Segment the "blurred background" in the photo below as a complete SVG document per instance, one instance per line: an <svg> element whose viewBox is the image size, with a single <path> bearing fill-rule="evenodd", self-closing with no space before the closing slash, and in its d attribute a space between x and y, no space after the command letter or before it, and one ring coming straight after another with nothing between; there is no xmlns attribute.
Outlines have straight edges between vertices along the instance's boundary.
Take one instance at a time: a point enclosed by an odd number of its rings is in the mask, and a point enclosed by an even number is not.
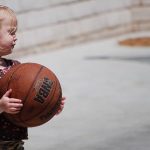
<svg viewBox="0 0 150 150"><path fill-rule="evenodd" d="M106 37L114 36L126 33L133 32L150 29L150 0L110 0L112 1L104 0L29 0L12 0L14 1L6 0L1 0L0 3L8 6L12 8L16 12L18 19L19 24L18 29L18 42L15 49L16 49L17 54L22 53L30 53L40 51L41 49L46 50L55 49L74 44L76 44Z"/></svg>
<svg viewBox="0 0 150 150"><path fill-rule="evenodd" d="M60 80L63 91L63 95L67 97L65 107L63 111L60 115L55 117L47 123L41 126L29 129L29 139L24 143L27 150L95 150L149 150L150 130L150 75L150 52L149 48L150 44L150 0L0 0L0 4L5 5L11 8L16 12L19 24L17 33L18 41L13 53L9 57L17 59L22 62L34 62L42 64L52 69Z"/></svg>

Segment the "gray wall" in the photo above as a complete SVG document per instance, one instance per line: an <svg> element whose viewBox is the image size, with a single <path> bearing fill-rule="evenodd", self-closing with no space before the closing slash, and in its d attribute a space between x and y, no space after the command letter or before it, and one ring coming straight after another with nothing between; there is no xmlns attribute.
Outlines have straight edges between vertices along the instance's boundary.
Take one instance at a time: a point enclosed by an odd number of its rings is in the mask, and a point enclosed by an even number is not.
<svg viewBox="0 0 150 150"><path fill-rule="evenodd" d="M57 48L68 45L86 41L125 33L133 31L150 29L150 0L12 0L14 1L6 0L1 0L0 3L8 6L15 10L17 14L18 19L19 23L18 38L18 42L15 48L17 52L23 52L23 51L27 53L31 51L35 52L39 50L44 50Z"/></svg>

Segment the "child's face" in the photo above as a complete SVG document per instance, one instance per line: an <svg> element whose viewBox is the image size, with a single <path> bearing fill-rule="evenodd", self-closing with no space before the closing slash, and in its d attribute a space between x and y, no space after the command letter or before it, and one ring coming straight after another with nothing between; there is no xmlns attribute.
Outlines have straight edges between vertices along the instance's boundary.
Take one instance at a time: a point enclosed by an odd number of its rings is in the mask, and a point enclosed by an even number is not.
<svg viewBox="0 0 150 150"><path fill-rule="evenodd" d="M7 55L11 53L13 48L14 48L14 47L16 43L17 38L16 37L16 32L17 28L12 26L10 20L7 18L5 18L2 22L0 29L0 56Z"/></svg>

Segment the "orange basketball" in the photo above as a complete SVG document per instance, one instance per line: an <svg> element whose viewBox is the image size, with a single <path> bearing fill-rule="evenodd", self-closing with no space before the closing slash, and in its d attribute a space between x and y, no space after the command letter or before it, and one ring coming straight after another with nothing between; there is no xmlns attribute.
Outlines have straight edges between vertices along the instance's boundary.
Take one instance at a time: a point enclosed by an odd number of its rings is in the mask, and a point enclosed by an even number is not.
<svg viewBox="0 0 150 150"><path fill-rule="evenodd" d="M20 126L27 127L32 127L41 125L45 123L51 119L55 114L60 104L60 101L62 96L62 92L59 80L58 79L54 73L49 69L39 64L33 63L23 63L25 64L20 64L13 67L0 79L0 96L2 96L8 89L12 89L11 97L21 99L23 104L23 106L21 110L18 114L13 114L4 113L6 117L7 118L13 123Z"/></svg>

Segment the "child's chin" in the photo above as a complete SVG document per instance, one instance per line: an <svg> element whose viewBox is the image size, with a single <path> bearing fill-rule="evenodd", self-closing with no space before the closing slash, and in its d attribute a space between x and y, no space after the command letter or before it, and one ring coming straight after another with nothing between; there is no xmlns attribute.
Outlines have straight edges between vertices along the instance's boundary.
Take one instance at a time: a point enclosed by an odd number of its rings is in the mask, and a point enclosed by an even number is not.
<svg viewBox="0 0 150 150"><path fill-rule="evenodd" d="M7 51L2 54L4 55L8 55L12 53L12 49L11 49L7 50Z"/></svg>

